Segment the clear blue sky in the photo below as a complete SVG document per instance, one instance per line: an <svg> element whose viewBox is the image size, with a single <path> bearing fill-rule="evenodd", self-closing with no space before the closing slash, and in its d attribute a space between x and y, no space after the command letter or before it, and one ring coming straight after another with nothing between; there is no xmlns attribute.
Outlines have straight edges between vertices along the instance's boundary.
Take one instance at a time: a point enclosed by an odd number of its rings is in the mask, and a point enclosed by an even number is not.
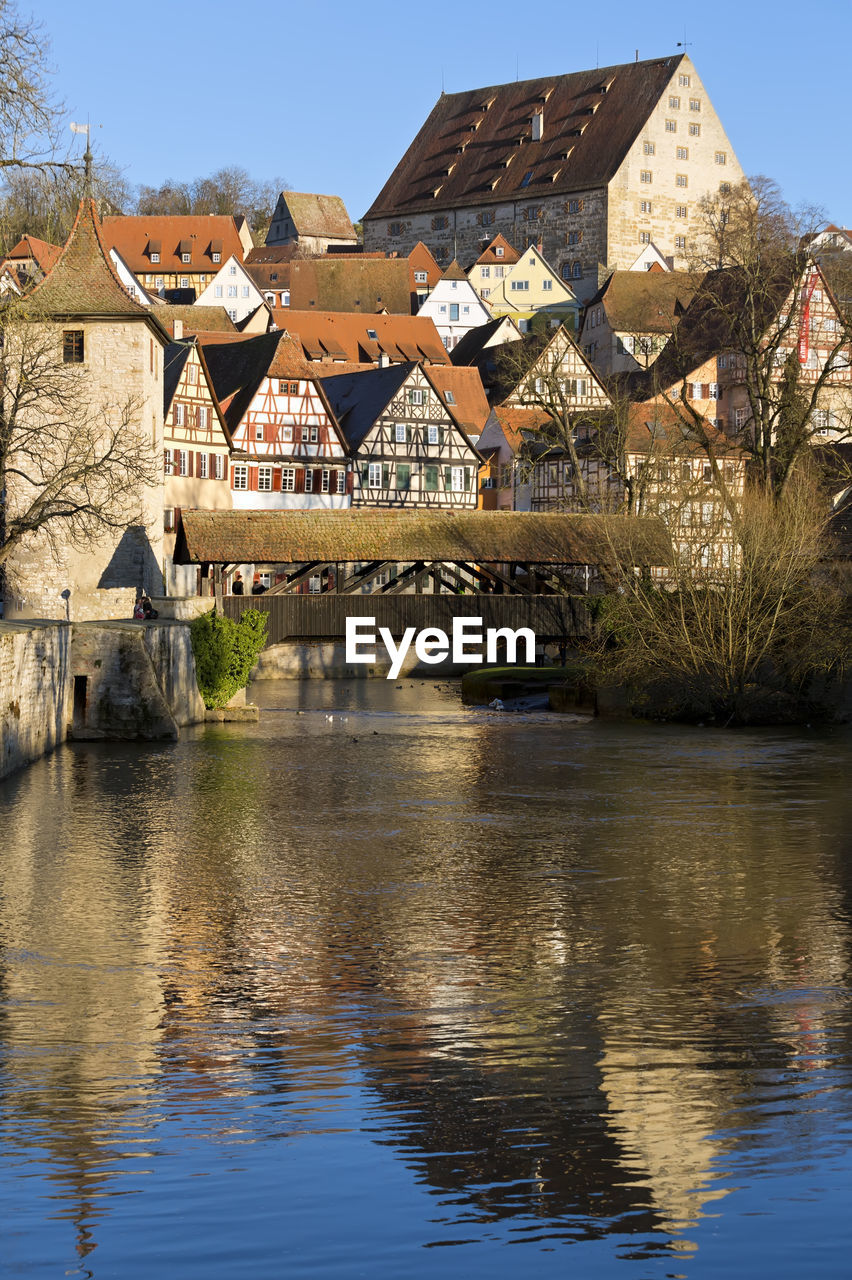
<svg viewBox="0 0 852 1280"><path fill-rule="evenodd" d="M365 212L433 106L443 84L447 92L632 60L673 54L684 39L746 174L764 173L777 180L791 203L818 203L833 222L852 224L852 169L846 144L852 15L850 0L826 0L811 11L786 0L723 0L695 7L663 0L648 6L622 0L574 7L561 0L542 0L530 7L498 1L433 6L376 0L371 4L270 5L152 0L132 7L109 0L44 0L34 12L49 39L56 89L68 106L68 118L99 123L92 140L136 183L158 184L168 177L192 178L237 163L258 179L282 176L293 189L340 194L354 220Z"/></svg>

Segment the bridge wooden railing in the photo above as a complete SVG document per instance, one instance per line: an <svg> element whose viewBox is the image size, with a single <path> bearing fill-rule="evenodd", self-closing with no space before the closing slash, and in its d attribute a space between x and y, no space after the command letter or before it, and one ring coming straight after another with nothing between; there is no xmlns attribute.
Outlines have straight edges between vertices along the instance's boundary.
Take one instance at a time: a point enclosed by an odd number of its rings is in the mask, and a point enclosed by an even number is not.
<svg viewBox="0 0 852 1280"><path fill-rule="evenodd" d="M450 633L455 617L474 617L482 620L483 629L505 627L530 627L540 640L578 639L589 636L594 627L583 597L552 595L481 595L471 594L353 595L297 595L225 596L222 602L223 612L236 620L246 608L257 608L269 614L268 645L274 645L289 640L314 639L343 639L347 617L373 617L377 627L387 627L395 638L401 636L407 627L423 628L436 627Z"/></svg>

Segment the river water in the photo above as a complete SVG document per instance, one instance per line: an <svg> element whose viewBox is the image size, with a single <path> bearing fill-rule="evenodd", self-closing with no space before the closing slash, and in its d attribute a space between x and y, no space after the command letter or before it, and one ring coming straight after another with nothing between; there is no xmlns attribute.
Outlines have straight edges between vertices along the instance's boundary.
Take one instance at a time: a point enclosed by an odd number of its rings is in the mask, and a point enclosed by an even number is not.
<svg viewBox="0 0 852 1280"><path fill-rule="evenodd" d="M193 1279L593 1276L619 1279L848 1276L852 1243L852 844L849 793L852 739L848 733L742 732L593 722L462 708L455 685L366 681L261 684L259 725L206 725L172 745L73 744L0 785L0 1275Z"/></svg>

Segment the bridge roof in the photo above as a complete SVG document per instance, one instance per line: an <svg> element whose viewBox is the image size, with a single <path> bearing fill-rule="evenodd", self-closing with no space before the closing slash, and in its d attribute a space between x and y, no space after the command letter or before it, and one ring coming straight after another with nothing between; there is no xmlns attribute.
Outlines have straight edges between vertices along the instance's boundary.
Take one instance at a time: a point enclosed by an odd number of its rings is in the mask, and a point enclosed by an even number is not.
<svg viewBox="0 0 852 1280"><path fill-rule="evenodd" d="M400 563L424 560L451 563L611 564L618 560L654 567L670 564L673 550L667 530L660 520L622 516L498 511L433 512L364 509L325 511L182 511L174 555L175 563L241 563L280 564L386 561Z"/></svg>

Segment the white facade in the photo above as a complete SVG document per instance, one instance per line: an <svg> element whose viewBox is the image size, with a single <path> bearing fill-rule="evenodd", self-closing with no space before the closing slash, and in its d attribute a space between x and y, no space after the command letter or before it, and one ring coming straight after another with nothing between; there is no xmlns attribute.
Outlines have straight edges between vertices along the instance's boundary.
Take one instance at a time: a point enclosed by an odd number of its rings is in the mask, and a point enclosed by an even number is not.
<svg viewBox="0 0 852 1280"><path fill-rule="evenodd" d="M418 316L432 319L446 349L451 351L466 333L480 325L490 322L493 318L490 308L478 295L471 283L462 275L460 279L442 277L429 294L418 312Z"/></svg>
<svg viewBox="0 0 852 1280"><path fill-rule="evenodd" d="M264 302L264 294L257 286L243 265L235 256L231 256L224 264L196 300L196 306L219 306L224 308L234 323L238 323L244 320Z"/></svg>

